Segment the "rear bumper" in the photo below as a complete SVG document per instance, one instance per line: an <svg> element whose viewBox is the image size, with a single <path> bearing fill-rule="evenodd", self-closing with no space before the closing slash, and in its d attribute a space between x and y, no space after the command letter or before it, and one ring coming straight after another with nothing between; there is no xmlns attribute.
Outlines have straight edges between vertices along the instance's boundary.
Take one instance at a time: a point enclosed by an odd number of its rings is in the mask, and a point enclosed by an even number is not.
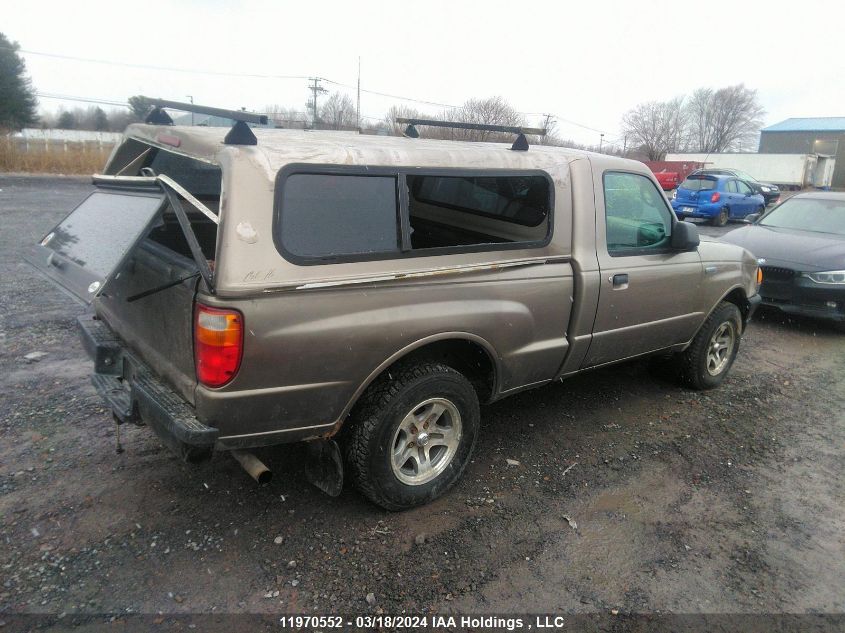
<svg viewBox="0 0 845 633"><path fill-rule="evenodd" d="M205 425L196 418L193 408L171 389L156 377L148 367L129 351L103 321L92 315L84 315L78 318L83 346L95 363L95 372L92 376L92 382L100 396L109 404L118 423L129 422L143 422L149 425L164 444L186 461L199 461L210 456L218 437L218 429Z"/></svg>
<svg viewBox="0 0 845 633"><path fill-rule="evenodd" d="M702 218L711 219L720 213L722 206L719 204L706 204L688 203L673 201L672 205L675 212L679 219L690 218Z"/></svg>

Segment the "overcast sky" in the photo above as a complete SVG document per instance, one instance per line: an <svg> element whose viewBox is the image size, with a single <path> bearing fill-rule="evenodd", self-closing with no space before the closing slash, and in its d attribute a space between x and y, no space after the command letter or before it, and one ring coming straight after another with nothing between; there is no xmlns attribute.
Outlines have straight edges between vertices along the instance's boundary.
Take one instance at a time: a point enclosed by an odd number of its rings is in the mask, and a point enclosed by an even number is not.
<svg viewBox="0 0 845 633"><path fill-rule="evenodd" d="M324 82L325 88L343 90L354 99L359 55L363 89L445 104L459 104L468 98L500 95L528 116L529 125L540 122L539 113L554 113L562 136L584 143L597 143L600 130L611 143L618 139L621 114L638 103L684 95L701 86L719 87L742 82L758 91L767 124L798 116L845 116L845 61L839 35L845 16L844 1L723 2L719 1L555 2L463 2L459 1L389 2L169 0L141 3L0 0L1 30L24 50L108 61L107 65L24 53L28 70L38 92L123 102L136 93L182 101L192 94L196 103L262 111L269 103L302 108L308 97L305 79L251 78L136 68L127 64L258 75L319 76L351 86L347 88ZM380 119L391 104L402 103L434 114L443 108L362 93L362 115ZM42 109L56 109L62 102L41 97Z"/></svg>

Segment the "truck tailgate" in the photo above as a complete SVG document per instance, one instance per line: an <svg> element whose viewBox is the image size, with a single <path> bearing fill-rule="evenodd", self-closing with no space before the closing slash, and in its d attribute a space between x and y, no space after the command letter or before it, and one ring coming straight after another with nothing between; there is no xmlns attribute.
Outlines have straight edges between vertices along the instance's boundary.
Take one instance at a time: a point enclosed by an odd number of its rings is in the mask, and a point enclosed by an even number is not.
<svg viewBox="0 0 845 633"><path fill-rule="evenodd" d="M189 403L193 404L196 381L193 354L193 312L198 280L196 275L173 286L131 301L134 296L190 275L197 270L193 261L149 239L144 239L132 253L127 263L102 294L94 302L95 311L122 341L157 374L173 387Z"/></svg>

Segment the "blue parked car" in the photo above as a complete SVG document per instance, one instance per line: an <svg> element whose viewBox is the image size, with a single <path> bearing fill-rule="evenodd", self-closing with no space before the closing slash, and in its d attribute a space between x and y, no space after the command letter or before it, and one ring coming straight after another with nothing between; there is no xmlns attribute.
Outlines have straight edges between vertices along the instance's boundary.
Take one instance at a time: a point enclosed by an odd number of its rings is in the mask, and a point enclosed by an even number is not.
<svg viewBox="0 0 845 633"><path fill-rule="evenodd" d="M688 176L680 185L672 202L672 206L679 219L690 218L709 219L714 226L725 226L730 219L741 219L752 213L762 213L765 209L765 199L742 180L732 176L696 174Z"/></svg>

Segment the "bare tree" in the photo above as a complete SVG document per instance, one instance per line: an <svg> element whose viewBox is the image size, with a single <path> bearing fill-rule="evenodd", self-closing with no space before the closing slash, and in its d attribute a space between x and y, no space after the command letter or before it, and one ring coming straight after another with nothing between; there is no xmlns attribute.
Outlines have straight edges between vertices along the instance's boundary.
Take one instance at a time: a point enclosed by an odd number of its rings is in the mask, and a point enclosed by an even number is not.
<svg viewBox="0 0 845 633"><path fill-rule="evenodd" d="M108 117L105 112L99 106L91 106L86 108L76 107L68 111L71 112L76 121L76 129L82 130L99 131L107 131L109 127Z"/></svg>
<svg viewBox="0 0 845 633"><path fill-rule="evenodd" d="M558 122L550 115L546 115L538 127L542 128L546 130L546 134L541 136L529 137L529 143L533 145L564 146L564 140L560 136Z"/></svg>
<svg viewBox="0 0 845 633"><path fill-rule="evenodd" d="M336 130L349 129L355 129L357 124L357 119L355 105L349 96L335 91L323 104L320 108L319 113L320 122L323 127Z"/></svg>
<svg viewBox="0 0 845 633"><path fill-rule="evenodd" d="M109 126L110 131L122 132L130 123L134 123L136 120L135 114L132 110L125 108L116 108L108 112Z"/></svg>
<svg viewBox="0 0 845 633"><path fill-rule="evenodd" d="M265 106L264 113L276 127L291 129L303 129L307 126L309 118L305 111L290 108L276 104Z"/></svg>
<svg viewBox="0 0 845 633"><path fill-rule="evenodd" d="M42 110L38 115L38 124L41 129L50 129L56 127L57 119L57 114L52 111Z"/></svg>
<svg viewBox="0 0 845 633"><path fill-rule="evenodd" d="M495 96L483 99L470 99L459 107L445 110L435 115L429 115L405 106L392 106L385 117L385 122L391 135L402 135L408 124L396 122L398 118L418 118L480 124L519 127L525 125L524 117L501 97ZM493 132L486 130L472 130L426 126L415 126L421 137L453 140L499 142L511 142L514 134Z"/></svg>
<svg viewBox="0 0 845 633"><path fill-rule="evenodd" d="M361 134L370 135L377 135L386 136L391 135L391 129L384 120L376 120L368 121L365 119L361 121L360 130Z"/></svg>
<svg viewBox="0 0 845 633"><path fill-rule="evenodd" d="M395 136L402 136L408 125L404 123L398 123L396 119L403 118L432 118L426 115L422 115L416 109L401 105L393 105L388 110L385 116L384 121L390 135Z"/></svg>
<svg viewBox="0 0 845 633"><path fill-rule="evenodd" d="M690 144L700 152L724 152L750 142L757 134L762 124L763 109L758 102L756 90L746 88L743 83L716 90L709 88L700 88L693 93L686 108L689 121Z"/></svg>
<svg viewBox="0 0 845 633"><path fill-rule="evenodd" d="M622 123L623 133L627 135L629 144L633 146L638 146L644 155L650 160L662 160L667 152L676 151L685 144L686 130L686 112L683 105L683 97L664 102L649 102L640 104L623 115Z"/></svg>
<svg viewBox="0 0 845 633"><path fill-rule="evenodd" d="M518 127L526 125L523 115L517 111L501 96L494 96L482 99L470 99L458 108L443 112L442 118L457 122ZM455 140L498 142L508 142L513 140L513 135L508 133L493 132L486 130L469 130L446 128L439 128L443 131L438 136Z"/></svg>

